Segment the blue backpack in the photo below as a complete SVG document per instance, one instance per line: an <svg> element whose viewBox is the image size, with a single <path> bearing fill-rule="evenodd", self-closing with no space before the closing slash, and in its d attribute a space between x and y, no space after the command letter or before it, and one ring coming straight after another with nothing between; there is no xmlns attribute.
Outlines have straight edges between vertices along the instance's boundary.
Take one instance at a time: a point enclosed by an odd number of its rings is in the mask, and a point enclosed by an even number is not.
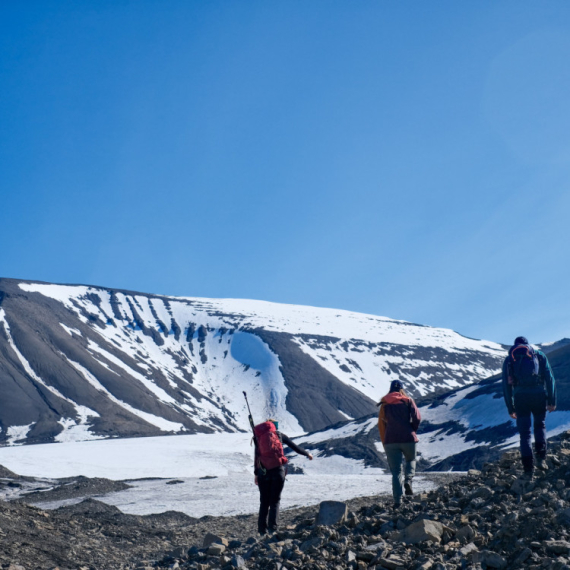
<svg viewBox="0 0 570 570"><path fill-rule="evenodd" d="M539 360L537 355L532 346L524 344L519 344L512 347L509 351L509 370L508 379L510 385L525 387L536 386L542 383L542 379L539 372Z"/></svg>

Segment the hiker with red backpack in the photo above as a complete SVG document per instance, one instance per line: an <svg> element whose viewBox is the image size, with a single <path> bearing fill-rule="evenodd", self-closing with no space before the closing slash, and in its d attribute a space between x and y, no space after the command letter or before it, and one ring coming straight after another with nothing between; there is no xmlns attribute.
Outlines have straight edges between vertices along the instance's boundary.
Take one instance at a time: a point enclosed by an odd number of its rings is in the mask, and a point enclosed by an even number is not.
<svg viewBox="0 0 570 570"><path fill-rule="evenodd" d="M261 535L277 531L280 497L285 482L287 457L284 452L283 443L299 454L307 457L312 460L313 456L297 445L286 435L278 431L278 422L272 418L254 427L255 451L255 460L254 464L255 482L259 487L260 497L260 505L258 521L258 530Z"/></svg>
<svg viewBox="0 0 570 570"><path fill-rule="evenodd" d="M378 420L378 425L381 439L392 475L392 484L394 503L394 508L400 507L403 493L407 495L413 495L412 480L415 474L416 462L416 447L418 440L416 433L421 421L421 415L413 399L406 394L400 381L395 380L391 382L389 393L383 397L379 403L380 408ZM404 474L402 472L402 458L405 462ZM404 479L404 490L402 486L402 479Z"/></svg>
<svg viewBox="0 0 570 570"><path fill-rule="evenodd" d="M556 408L556 385L548 359L543 352L534 349L525 337L520 336L515 339L515 343L510 349L503 365L502 376L503 394L509 415L516 421L520 436L520 446L521 458L525 478L533 479L534 461L531 443L531 414L534 420L534 428L536 467L544 472L548 468L545 462L547 447L545 422L546 412L553 412Z"/></svg>

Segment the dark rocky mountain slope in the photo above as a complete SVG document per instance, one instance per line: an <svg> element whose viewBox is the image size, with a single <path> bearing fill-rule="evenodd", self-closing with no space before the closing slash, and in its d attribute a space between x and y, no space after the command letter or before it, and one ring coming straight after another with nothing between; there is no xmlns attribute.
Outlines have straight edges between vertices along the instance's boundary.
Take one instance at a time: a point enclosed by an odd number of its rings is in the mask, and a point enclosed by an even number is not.
<svg viewBox="0 0 570 570"><path fill-rule="evenodd" d="M255 419L277 417L285 431L291 435L321 429L347 419L359 418L375 411L374 401L385 391L391 379L401 377L415 396L439 393L485 378L498 369L505 348L494 343L469 339L453 332L391 319L343 311L242 300L218 300L167 297L91 286L59 285L0 278L0 443L12 444L86 440L95 438L148 436L169 433L188 433L247 430L248 423L242 391L248 391Z"/></svg>

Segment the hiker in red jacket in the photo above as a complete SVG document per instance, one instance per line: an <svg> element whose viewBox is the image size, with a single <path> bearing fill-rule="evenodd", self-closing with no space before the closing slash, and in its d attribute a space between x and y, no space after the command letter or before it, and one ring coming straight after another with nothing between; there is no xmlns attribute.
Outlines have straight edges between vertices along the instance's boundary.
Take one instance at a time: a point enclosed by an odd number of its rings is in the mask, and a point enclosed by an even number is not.
<svg viewBox="0 0 570 570"><path fill-rule="evenodd" d="M286 435L278 431L278 421L271 419L254 427L255 441L255 460L254 464L255 482L260 492L260 505L258 521L258 530L261 535L277 531L280 497L285 482L286 470L285 464L289 461L285 456L283 448L283 442L297 453L305 456L312 460L313 456L297 445Z"/></svg>
<svg viewBox="0 0 570 570"><path fill-rule="evenodd" d="M392 484L395 509L400 506L403 492L402 485L402 458L405 458L404 483L405 495L413 495L412 480L415 473L416 461L416 445L418 441L416 433L421 420L421 415L413 399L406 394L400 381L394 380L391 384L389 393L383 397L379 404L380 408L378 423L381 438L392 475Z"/></svg>

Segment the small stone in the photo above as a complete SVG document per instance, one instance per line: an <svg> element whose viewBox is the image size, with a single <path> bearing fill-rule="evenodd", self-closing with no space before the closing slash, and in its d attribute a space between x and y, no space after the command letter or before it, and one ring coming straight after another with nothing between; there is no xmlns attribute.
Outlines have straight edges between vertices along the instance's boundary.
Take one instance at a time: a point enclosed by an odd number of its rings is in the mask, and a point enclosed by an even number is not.
<svg viewBox="0 0 570 570"><path fill-rule="evenodd" d="M352 562L356 560L356 555L353 551L349 550L348 550L346 554L346 560L348 563Z"/></svg>
<svg viewBox="0 0 570 570"><path fill-rule="evenodd" d="M386 546L386 543L383 541L379 542L377 542L372 544L366 545L365 550L373 552L376 552Z"/></svg>
<svg viewBox="0 0 570 570"><path fill-rule="evenodd" d="M233 568L239 569L246 568L246 564L244 559L242 556L238 555L234 555L232 558L230 563Z"/></svg>
<svg viewBox="0 0 570 570"><path fill-rule="evenodd" d="M523 478L519 478L514 481L511 487L511 491L512 491L520 495L523 495L532 491L535 487L535 482Z"/></svg>
<svg viewBox="0 0 570 570"><path fill-rule="evenodd" d="M492 568L500 570L507 567L507 561L503 557L496 553L492 551L482 551L482 552L473 553L472 562L483 564L487 566L487 568Z"/></svg>
<svg viewBox="0 0 570 570"><path fill-rule="evenodd" d="M356 559L359 560L366 562L370 562L375 558L375 554L373 552L367 551L360 551L356 553Z"/></svg>
<svg viewBox="0 0 570 570"><path fill-rule="evenodd" d="M402 531L394 530L390 532L386 535L387 539L394 542L398 542L402 540L403 535Z"/></svg>
<svg viewBox="0 0 570 570"><path fill-rule="evenodd" d="M177 559L184 558L187 554L187 550L183 547L177 547L169 553L169 556L175 559Z"/></svg>
<svg viewBox="0 0 570 570"><path fill-rule="evenodd" d="M478 551L478 549L474 543L470 542L470 543L463 547L459 549L459 553L462 557L466 557L470 554L474 552Z"/></svg>
<svg viewBox="0 0 570 570"><path fill-rule="evenodd" d="M398 570L406 568L407 564L402 558L395 556L391 556L387 558L382 557L378 559L378 563L380 566L389 570Z"/></svg>
<svg viewBox="0 0 570 570"><path fill-rule="evenodd" d="M545 541L543 544L549 552L557 554L570 554L570 545L567 541L561 540L556 540L554 541Z"/></svg>
<svg viewBox="0 0 570 570"><path fill-rule="evenodd" d="M203 541L203 548L207 548L212 544L219 544L227 547L229 543L227 539L223 537L216 535L212 533L207 533Z"/></svg>
<svg viewBox="0 0 570 570"><path fill-rule="evenodd" d="M479 488L470 496L473 498L480 498L484 500L486 500L492 496L494 492L488 487L484 486Z"/></svg>
<svg viewBox="0 0 570 570"><path fill-rule="evenodd" d="M209 547L207 551L208 555L213 556L219 556L225 552L226 548L223 544L213 543L209 546Z"/></svg>
<svg viewBox="0 0 570 570"><path fill-rule="evenodd" d="M515 559L513 564L515 567L521 565L531 556L532 552L530 548L524 548L520 553Z"/></svg>
<svg viewBox="0 0 570 570"><path fill-rule="evenodd" d="M564 523L570 523L570 508L565 508L567 509L560 510L557 514L557 518L559 522Z"/></svg>
<svg viewBox="0 0 570 570"><path fill-rule="evenodd" d="M310 548L315 547L313 548L318 548L324 543L324 539L321 537L314 537L302 543L300 547L299 547L302 552L307 552Z"/></svg>
<svg viewBox="0 0 570 570"><path fill-rule="evenodd" d="M475 532L471 526L469 525L465 525L458 530L456 534L456 538L461 541L465 541L467 542L472 541L475 536Z"/></svg>

